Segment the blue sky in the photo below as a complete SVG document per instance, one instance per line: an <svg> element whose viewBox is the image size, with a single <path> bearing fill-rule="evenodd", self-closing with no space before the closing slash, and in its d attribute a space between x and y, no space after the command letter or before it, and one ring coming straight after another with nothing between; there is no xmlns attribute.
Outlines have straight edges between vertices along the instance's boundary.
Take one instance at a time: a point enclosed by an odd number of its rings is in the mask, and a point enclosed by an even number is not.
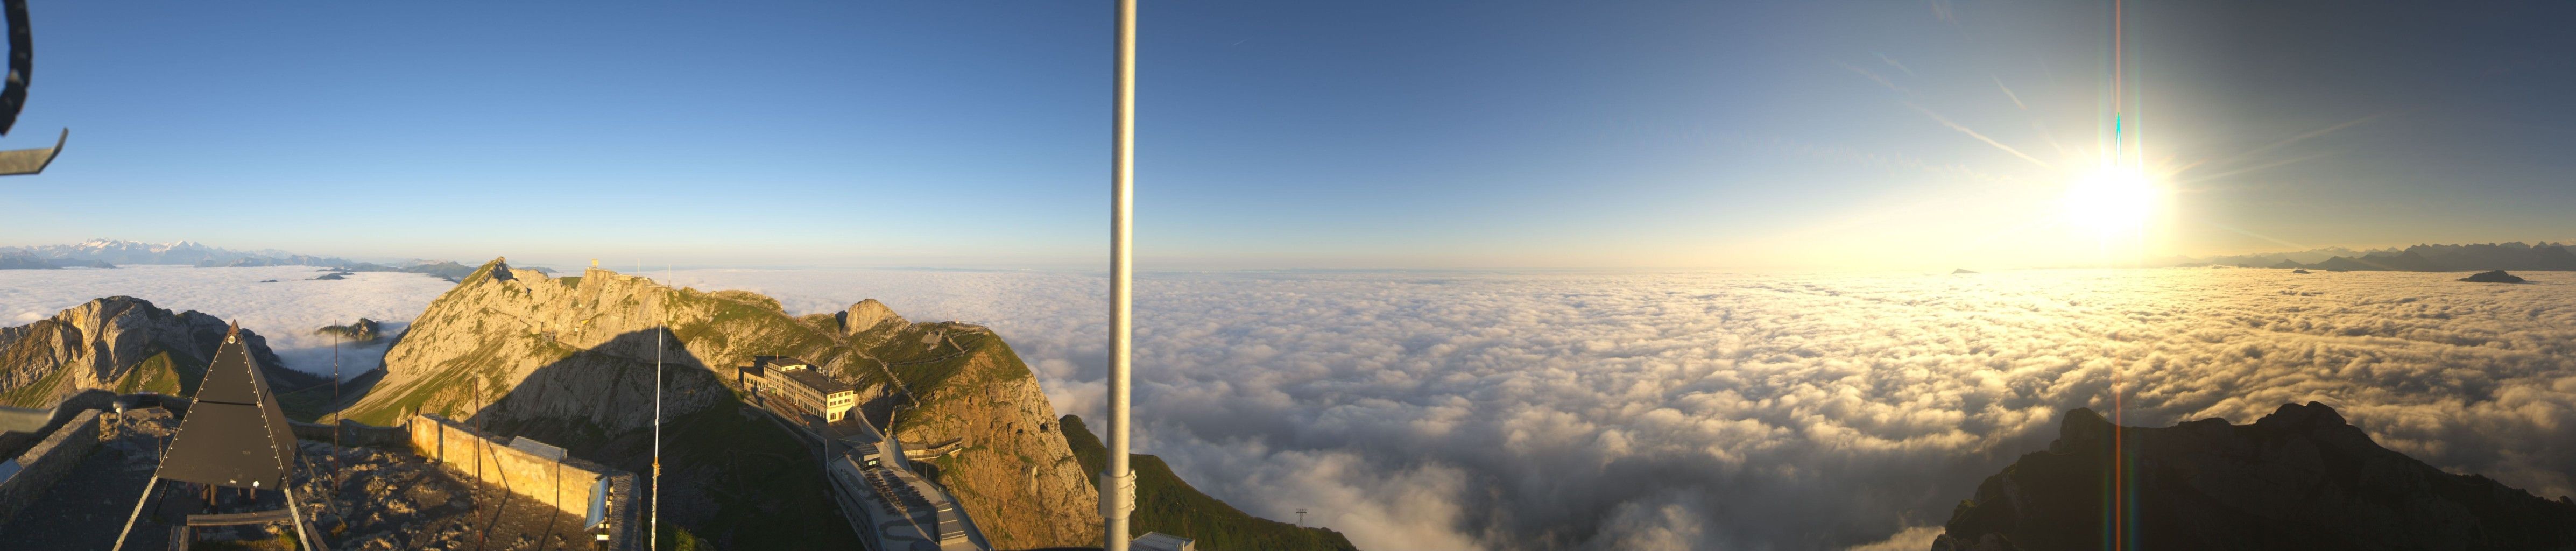
<svg viewBox="0 0 2576 551"><path fill-rule="evenodd" d="M737 266L1096 267L1105 255L1109 10L1098 2L192 3L42 2L33 7L38 64L27 111L4 146L31 148L62 126L76 135L46 175L0 180L0 244L44 244L105 237L360 256ZM1139 245L1148 268L1392 267L1802 267L2073 263L2080 245L2045 212L2100 142L2110 108L2110 7L2088 3L1209 3L1145 2L1138 121ZM2355 4L2161 3L2128 7L2124 106L2155 167L2202 163L2171 178L2172 206L2140 253L2201 254L2326 246L2576 238L2565 218L2576 110L2563 102L2576 41L2546 26L2569 13Z"/></svg>

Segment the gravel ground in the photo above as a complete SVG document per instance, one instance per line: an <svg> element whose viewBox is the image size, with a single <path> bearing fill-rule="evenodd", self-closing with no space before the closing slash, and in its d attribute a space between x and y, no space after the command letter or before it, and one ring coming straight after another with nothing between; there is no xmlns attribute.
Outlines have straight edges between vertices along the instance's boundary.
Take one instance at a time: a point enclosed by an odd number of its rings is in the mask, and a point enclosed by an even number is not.
<svg viewBox="0 0 2576 551"><path fill-rule="evenodd" d="M328 443L301 442L302 466L296 471L296 493L306 514L333 549L377 551L402 550L480 550L513 551L593 549L580 518L440 467L407 452L347 447L334 454ZM106 549L112 545L177 423L165 411L153 408L109 416L102 446L16 518L0 526L0 550ZM240 490L220 489L216 507L209 511L203 490L184 483L163 480L127 538L126 549L166 549L172 524L193 513L262 511L284 508L284 497L280 492L260 491L254 499L242 499ZM264 525L196 529L196 548L289 549L293 529L283 522Z"/></svg>

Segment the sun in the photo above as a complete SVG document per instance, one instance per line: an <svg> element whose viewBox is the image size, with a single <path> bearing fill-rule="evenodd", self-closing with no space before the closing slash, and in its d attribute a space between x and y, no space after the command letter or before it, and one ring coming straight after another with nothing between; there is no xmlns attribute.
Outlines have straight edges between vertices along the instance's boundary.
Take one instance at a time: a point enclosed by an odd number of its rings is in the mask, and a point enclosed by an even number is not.
<svg viewBox="0 0 2576 551"><path fill-rule="evenodd" d="M2103 166L2091 173L2072 180L2068 187L2064 205L2068 222L2074 227L2091 229L2102 239L2142 237L2153 218L2164 208L2164 190L2155 180L2139 170L2117 166Z"/></svg>

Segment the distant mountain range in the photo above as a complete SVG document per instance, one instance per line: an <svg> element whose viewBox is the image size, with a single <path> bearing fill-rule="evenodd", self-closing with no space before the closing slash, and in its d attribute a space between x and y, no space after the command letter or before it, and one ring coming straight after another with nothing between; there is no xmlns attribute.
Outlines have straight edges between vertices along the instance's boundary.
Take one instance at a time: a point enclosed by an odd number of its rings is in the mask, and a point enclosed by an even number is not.
<svg viewBox="0 0 2576 551"><path fill-rule="evenodd" d="M2357 250L2342 248L2320 249L2291 253L2270 253L2216 257L2204 260L2186 260L2176 264L2184 266L2210 265L2290 269L2316 269L2344 271L2465 271L2515 270L2576 271L2576 254L2567 247L2576 244L2507 242L2503 243L2445 245L2420 244L2401 249Z"/></svg>
<svg viewBox="0 0 2576 551"><path fill-rule="evenodd" d="M95 239L75 244L10 247L0 247L0 269L50 269L72 267L115 268L117 264L179 264L203 267L312 266L352 272L400 272L429 274L454 282L473 272L476 268L451 261L417 259L388 265L369 262L357 262L342 258L299 254L271 249L243 251L213 247L191 241L155 243L107 239Z"/></svg>
<svg viewBox="0 0 2576 551"><path fill-rule="evenodd" d="M103 261L91 260L48 259L24 253L0 251L0 269L36 269L85 268L116 268L114 264Z"/></svg>
<svg viewBox="0 0 2576 551"><path fill-rule="evenodd" d="M301 257L295 254L275 250L241 251L213 247L191 241L163 243L148 243L126 240L94 239L75 244L14 247L0 247L0 255L29 256L48 261L93 261L117 264L151 264L224 265L249 259L277 257ZM319 260L336 260L340 263L348 263L344 260L304 257Z"/></svg>

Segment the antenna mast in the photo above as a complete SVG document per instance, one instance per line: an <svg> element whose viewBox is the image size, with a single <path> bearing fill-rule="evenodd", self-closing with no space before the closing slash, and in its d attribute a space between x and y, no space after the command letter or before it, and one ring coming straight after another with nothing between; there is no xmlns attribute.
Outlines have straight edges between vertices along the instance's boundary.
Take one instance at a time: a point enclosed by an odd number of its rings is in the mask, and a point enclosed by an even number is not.
<svg viewBox="0 0 2576 551"><path fill-rule="evenodd" d="M340 362L339 358L340 338L339 332L334 332L334 344L332 384L333 391L331 404L333 421L331 428L333 432L332 471L333 484L325 492L326 506L334 499L341 483L342 470L338 456L341 450L340 434L341 430L339 420L342 419L339 409L340 389ZM334 514L343 514L335 511Z"/></svg>
<svg viewBox="0 0 2576 551"><path fill-rule="evenodd" d="M1134 508L1134 476L1130 466L1130 351L1132 332L1132 210L1135 0L1116 0L1116 18L1113 138L1113 198L1112 275L1108 384L1110 397L1107 447L1108 471L1100 474L1101 503L1104 526L1104 551L1128 551L1130 544L1130 515Z"/></svg>
<svg viewBox="0 0 2576 551"><path fill-rule="evenodd" d="M652 460L652 490L653 496L651 504L651 547L658 550L658 504L659 500L658 481L661 469L659 452L662 441L662 402L664 333L667 333L667 326L657 317L656 335L655 378Z"/></svg>

